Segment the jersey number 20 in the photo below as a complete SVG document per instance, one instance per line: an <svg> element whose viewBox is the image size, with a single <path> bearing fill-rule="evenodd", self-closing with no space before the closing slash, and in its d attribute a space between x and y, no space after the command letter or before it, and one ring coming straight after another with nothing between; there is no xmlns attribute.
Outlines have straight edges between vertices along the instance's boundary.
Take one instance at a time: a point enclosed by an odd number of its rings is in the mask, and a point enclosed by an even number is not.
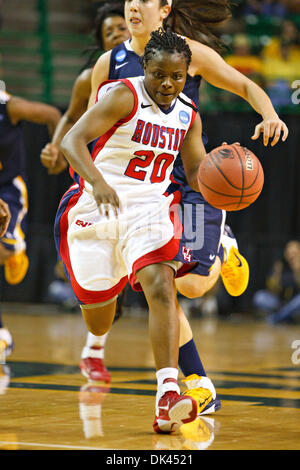
<svg viewBox="0 0 300 470"><path fill-rule="evenodd" d="M162 153L155 157L155 153L152 151L143 150L141 151L137 151L133 154L137 157L131 159L124 174L132 178L144 181L148 171L141 170L141 167L145 169L149 167L153 161L155 159L154 163L152 172L150 178L151 183L159 183L164 181L168 167L172 164L175 156L167 153Z"/></svg>

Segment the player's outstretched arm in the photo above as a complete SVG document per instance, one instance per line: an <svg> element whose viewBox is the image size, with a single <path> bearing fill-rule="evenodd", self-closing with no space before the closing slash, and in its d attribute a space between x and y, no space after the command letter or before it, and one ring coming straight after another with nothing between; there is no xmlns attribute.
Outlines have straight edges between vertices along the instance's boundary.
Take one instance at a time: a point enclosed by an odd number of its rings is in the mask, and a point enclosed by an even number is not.
<svg viewBox="0 0 300 470"><path fill-rule="evenodd" d="M209 83L216 87L226 90L239 96L248 102L256 112L262 116L262 122L256 126L252 139L257 139L262 132L264 145L268 145L271 138L271 146L276 145L281 137L284 142L288 136L288 129L285 123L280 119L275 110L270 99L263 89L247 77L225 62L221 56L211 48L192 40L191 46L193 56L191 70L193 74L200 74Z"/></svg>
<svg viewBox="0 0 300 470"><path fill-rule="evenodd" d="M12 96L7 105L8 114L12 124L16 125L19 121L24 120L40 124L44 124L48 126L49 135L52 136L57 125L61 117L61 113L56 107L46 104L40 102L30 101L16 96Z"/></svg>
<svg viewBox="0 0 300 470"><path fill-rule="evenodd" d="M198 113L197 113L194 121L190 129L187 133L183 141L181 149L181 156L184 167L185 173L188 183L194 191L199 192L199 188L197 179L198 169L201 162L206 154L202 139L202 124L201 119Z"/></svg>

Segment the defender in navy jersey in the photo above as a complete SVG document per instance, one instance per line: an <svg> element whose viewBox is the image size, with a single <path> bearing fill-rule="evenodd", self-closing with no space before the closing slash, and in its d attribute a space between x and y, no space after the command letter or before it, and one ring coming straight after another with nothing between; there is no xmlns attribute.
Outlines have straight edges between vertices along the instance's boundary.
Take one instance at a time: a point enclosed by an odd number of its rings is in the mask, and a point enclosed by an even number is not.
<svg viewBox="0 0 300 470"><path fill-rule="evenodd" d="M4 266L4 270L6 281L11 284L17 284L22 281L27 271L28 261L26 254L25 229L25 223L28 206L25 165L25 149L21 121L26 120L37 123L48 125L50 134L52 134L61 115L57 108L40 103L27 101L21 98L12 96L0 90L0 196L9 206L11 214L11 220L7 230L0 242L0 264Z"/></svg>
<svg viewBox="0 0 300 470"><path fill-rule="evenodd" d="M61 114L56 108L42 103L28 101L21 98L10 95L4 91L0 91L0 197L8 206L11 216L8 226L0 241L0 265L4 265L4 275L7 282L13 285L20 283L27 273L29 262L26 253L26 216L28 209L28 202L25 167L25 152L21 122L23 120L47 125L51 136L60 118ZM7 355L11 352L13 343L9 331L3 327L0 312L0 343L6 344L3 354Z"/></svg>

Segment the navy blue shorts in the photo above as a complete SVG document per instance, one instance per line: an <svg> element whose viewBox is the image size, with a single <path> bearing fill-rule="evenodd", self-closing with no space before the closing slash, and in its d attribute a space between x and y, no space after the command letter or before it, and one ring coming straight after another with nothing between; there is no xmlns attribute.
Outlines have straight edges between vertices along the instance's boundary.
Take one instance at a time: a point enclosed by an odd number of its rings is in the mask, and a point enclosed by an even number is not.
<svg viewBox="0 0 300 470"><path fill-rule="evenodd" d="M168 192L171 193L179 188L181 192L180 214L183 227L183 232L178 253L174 259L185 264L193 263L197 263L189 272L197 275L208 276L211 268L218 255L223 261L223 250L220 245L221 235L224 228L226 217L226 212L215 208L208 204L201 194L193 190L183 179L178 177L178 173L174 172L173 179L173 183L168 187Z"/></svg>
<svg viewBox="0 0 300 470"><path fill-rule="evenodd" d="M26 233L26 215L28 211L28 199L27 188L25 178L21 176L18 176L10 182L1 186L0 187L0 198L4 200L8 205L11 213L11 219L7 231L1 241L5 248L14 252L18 253L26 249L25 235Z"/></svg>

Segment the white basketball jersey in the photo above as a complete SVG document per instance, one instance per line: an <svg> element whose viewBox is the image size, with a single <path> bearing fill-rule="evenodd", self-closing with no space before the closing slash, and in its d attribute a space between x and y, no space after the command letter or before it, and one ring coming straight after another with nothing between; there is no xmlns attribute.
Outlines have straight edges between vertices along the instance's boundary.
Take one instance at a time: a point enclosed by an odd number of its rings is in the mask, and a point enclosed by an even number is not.
<svg viewBox="0 0 300 470"><path fill-rule="evenodd" d="M98 139L93 150L92 157L96 166L102 174L107 183L115 189L119 197L125 197L131 202L144 202L155 199L163 195L170 183L170 177L175 159L182 145L183 139L194 121L196 114L196 110L191 99L182 94L175 100L169 110L164 111L154 102L147 92L144 85L144 77L136 77L134 78L104 82L99 88L96 101L101 101L101 97L111 88L122 82L130 88L134 96L134 109L128 117L120 121L104 135ZM89 184L85 182L86 189L90 190Z"/></svg>

